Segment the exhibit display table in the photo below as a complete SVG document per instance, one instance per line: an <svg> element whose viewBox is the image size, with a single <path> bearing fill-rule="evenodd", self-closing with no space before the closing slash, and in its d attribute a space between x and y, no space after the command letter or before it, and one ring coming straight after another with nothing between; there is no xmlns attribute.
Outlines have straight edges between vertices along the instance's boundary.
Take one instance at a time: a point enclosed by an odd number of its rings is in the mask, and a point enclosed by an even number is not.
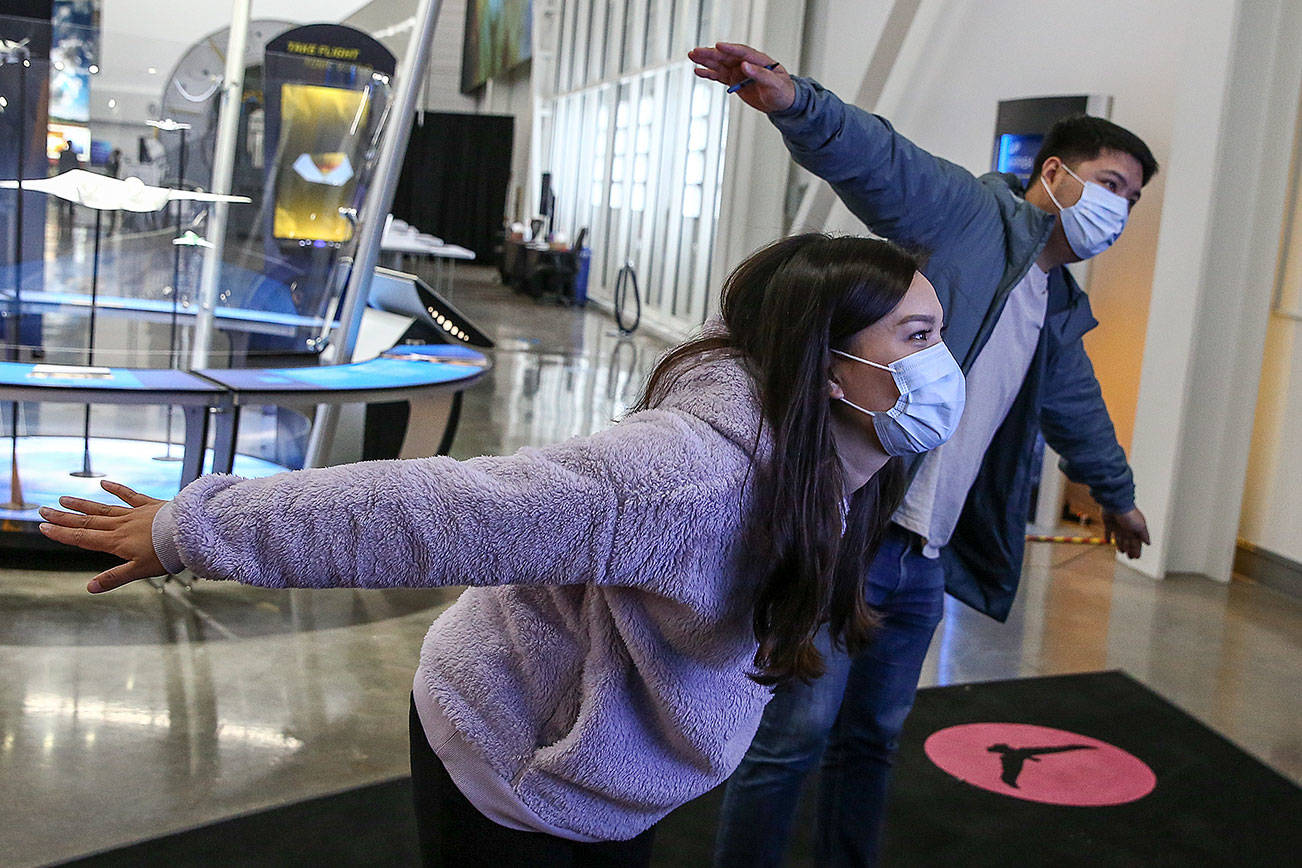
<svg viewBox="0 0 1302 868"><path fill-rule="evenodd" d="M0 401L54 403L182 406L185 419L184 453L180 465L152 462L157 441L102 437L91 438L89 447L109 477L156 497L167 498L205 471L261 476L289 469L272 463L236 453L240 414L244 407L273 405L290 407L406 401L412 409L399 457L421 457L435 454L448 444L460 395L492 366L486 356L467 347L452 345L401 346L383 356L358 363L313 367L266 369L208 369L190 373L169 369L97 368L0 362ZM28 492L36 506L55 506L59 495L101 496L97 481L69 477L76 464L68 442L79 444L81 438L30 436L17 438ZM0 530L32 535L41 518L33 510L0 511ZM0 475L9 478L9 448L0 450Z"/></svg>
<svg viewBox="0 0 1302 868"><path fill-rule="evenodd" d="M183 485L200 476L211 410L223 410L230 402L230 397L220 385L181 371L169 369L80 368L76 367L0 362L0 401L48 403L153 405L174 405L183 407L185 417L184 456L181 464L179 482Z"/></svg>
<svg viewBox="0 0 1302 868"><path fill-rule="evenodd" d="M476 257L473 251L457 245L442 243L431 237L386 234L381 243L380 251L383 259L388 261L391 266L402 270L404 256L425 256L433 258L434 272L432 284L435 290L446 295L451 293L455 278L455 265L457 261L474 261Z"/></svg>
<svg viewBox="0 0 1302 868"><path fill-rule="evenodd" d="M367 404L408 400L411 408L406 434L398 457L423 457L440 452L457 395L481 377L491 364L484 355L466 347L451 345L425 345L416 347L399 347L375 359L346 365L274 369L213 369L196 372L227 390L232 403L224 412L228 418L215 434L225 439L220 449L214 441L214 472L230 472L241 407L265 405L311 407L323 404Z"/></svg>

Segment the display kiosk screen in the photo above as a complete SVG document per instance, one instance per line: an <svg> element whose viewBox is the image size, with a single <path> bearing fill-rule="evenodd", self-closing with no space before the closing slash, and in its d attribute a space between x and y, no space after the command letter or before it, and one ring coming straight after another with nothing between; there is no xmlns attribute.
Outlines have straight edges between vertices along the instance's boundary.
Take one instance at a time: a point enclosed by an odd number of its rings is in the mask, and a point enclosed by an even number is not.
<svg viewBox="0 0 1302 868"><path fill-rule="evenodd" d="M365 149L360 146L367 131L368 91L304 84L283 84L281 88L282 136L276 182L273 233L277 239L306 241L345 242L352 237L352 227L338 209L354 207L359 168L354 162Z"/></svg>
<svg viewBox="0 0 1302 868"><path fill-rule="evenodd" d="M46 151L48 159L57 161L62 151L67 145L71 144L79 161L85 162L89 160L91 149L91 134L88 126L51 122L47 126Z"/></svg>
<svg viewBox="0 0 1302 868"><path fill-rule="evenodd" d="M1016 175L1024 185L1029 181L1034 161L1044 139L1044 135L1003 133L999 136L995 170L1002 173L1010 173Z"/></svg>

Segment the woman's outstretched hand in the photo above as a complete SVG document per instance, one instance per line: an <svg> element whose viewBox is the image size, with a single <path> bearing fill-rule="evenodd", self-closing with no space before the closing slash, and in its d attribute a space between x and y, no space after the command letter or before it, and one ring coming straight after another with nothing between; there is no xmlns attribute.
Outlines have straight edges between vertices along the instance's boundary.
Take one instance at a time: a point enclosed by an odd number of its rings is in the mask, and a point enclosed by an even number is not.
<svg viewBox="0 0 1302 868"><path fill-rule="evenodd" d="M85 549L113 554L127 562L103 572L93 578L87 585L88 592L97 593L111 590L138 579L165 575L166 571L157 556L152 542L152 528L154 517L165 502L139 493L121 484L105 480L101 482L102 488L129 505L125 506L110 505L71 496L61 497L59 503L69 512L43 506L39 512L46 522L40 525L41 532L52 540Z"/></svg>
<svg viewBox="0 0 1302 868"><path fill-rule="evenodd" d="M784 67L778 63L772 70L765 68L776 63L768 54L742 44L720 42L712 46L699 47L689 51L688 57L699 66L694 71L697 76L732 86L750 78L754 81L735 92L747 105L766 113L783 110L791 106L795 99L796 92L794 83Z"/></svg>

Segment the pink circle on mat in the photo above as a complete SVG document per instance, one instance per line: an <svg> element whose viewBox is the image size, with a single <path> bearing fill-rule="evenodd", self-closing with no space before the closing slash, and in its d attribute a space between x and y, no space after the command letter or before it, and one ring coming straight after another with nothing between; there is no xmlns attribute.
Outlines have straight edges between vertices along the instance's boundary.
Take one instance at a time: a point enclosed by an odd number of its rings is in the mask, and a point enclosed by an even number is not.
<svg viewBox="0 0 1302 868"><path fill-rule="evenodd" d="M1026 724L1006 723L976 723L956 726L937 731L927 738L923 749L934 764L964 782L989 791L1029 801L1072 806L1106 806L1123 804L1145 797L1156 786L1156 776L1149 766L1133 755L1104 741L1062 730Z"/></svg>

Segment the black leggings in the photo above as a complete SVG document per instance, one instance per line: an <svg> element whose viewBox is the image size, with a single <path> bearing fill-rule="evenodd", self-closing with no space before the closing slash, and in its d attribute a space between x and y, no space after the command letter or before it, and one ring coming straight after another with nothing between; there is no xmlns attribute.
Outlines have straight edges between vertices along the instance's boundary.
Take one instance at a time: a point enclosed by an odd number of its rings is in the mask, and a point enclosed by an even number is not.
<svg viewBox="0 0 1302 868"><path fill-rule="evenodd" d="M463 796L430 746L413 701L410 713L411 768L416 818L423 864L429 868L510 868L516 866L554 866L558 868L632 868L649 865L655 827L630 840L593 843L580 843L542 833L514 830L497 824L483 815Z"/></svg>

